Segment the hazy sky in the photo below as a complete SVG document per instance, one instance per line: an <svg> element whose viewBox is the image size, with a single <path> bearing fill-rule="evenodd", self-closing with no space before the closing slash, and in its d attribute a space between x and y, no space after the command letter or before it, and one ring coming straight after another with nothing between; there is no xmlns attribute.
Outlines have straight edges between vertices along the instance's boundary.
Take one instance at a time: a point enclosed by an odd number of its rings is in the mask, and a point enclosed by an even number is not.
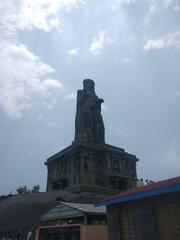
<svg viewBox="0 0 180 240"><path fill-rule="evenodd" d="M95 81L98 96L104 98L103 114L106 130L106 142L118 146L135 155L140 159L137 166L138 177L147 179L158 180L174 177L180 174L180 0L20 0L6 0L0 2L0 129L1 142L0 153L0 194L8 194L12 189L13 193L18 186L26 185L30 188L36 184L40 184L41 190L45 190L47 172L44 163L47 158L73 142L74 132L75 104L76 90L82 88L82 80L89 77Z"/></svg>

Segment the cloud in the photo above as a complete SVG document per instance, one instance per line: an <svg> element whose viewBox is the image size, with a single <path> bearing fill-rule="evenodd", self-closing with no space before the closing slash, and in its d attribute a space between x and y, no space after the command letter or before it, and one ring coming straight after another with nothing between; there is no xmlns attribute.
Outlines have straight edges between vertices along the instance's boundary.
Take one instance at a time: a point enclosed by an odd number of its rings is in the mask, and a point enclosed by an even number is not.
<svg viewBox="0 0 180 240"><path fill-rule="evenodd" d="M146 41L145 45L144 46L144 50L159 49L166 48L172 46L178 48L180 48L180 31L175 32L171 33L170 33L166 35L161 38L153 40L151 39Z"/></svg>
<svg viewBox="0 0 180 240"><path fill-rule="evenodd" d="M68 55L73 56L77 55L79 51L79 48L76 48L72 49L68 51Z"/></svg>
<svg viewBox="0 0 180 240"><path fill-rule="evenodd" d="M128 63L132 60L129 58L124 58L123 61L127 63Z"/></svg>
<svg viewBox="0 0 180 240"><path fill-rule="evenodd" d="M77 8L81 5L79 4L86 4L86 1L84 0L57 0L60 2L60 6L61 8L65 8L66 11L70 11L71 9L75 7L76 8Z"/></svg>
<svg viewBox="0 0 180 240"><path fill-rule="evenodd" d="M153 12L157 10L158 8L159 7L170 8L174 11L180 11L180 0L151 0L149 1L150 7L149 12Z"/></svg>
<svg viewBox="0 0 180 240"><path fill-rule="evenodd" d="M47 79L43 81L42 84L45 88L50 88L48 87L57 88L63 89L64 88L62 84L58 81L53 79Z"/></svg>
<svg viewBox="0 0 180 240"><path fill-rule="evenodd" d="M92 41L91 46L90 44L90 49L89 49L92 54L94 55L98 55L101 51L103 48L105 39L106 31L100 30L98 34Z"/></svg>
<svg viewBox="0 0 180 240"><path fill-rule="evenodd" d="M148 11L144 20L144 24L147 25L151 23L152 17L154 17L156 14L156 17L159 16L163 11L166 15L168 9L169 10L174 10L172 11L176 12L180 11L180 0L150 0L146 3L150 6L149 7ZM170 15L170 12L169 13Z"/></svg>
<svg viewBox="0 0 180 240"><path fill-rule="evenodd" d="M180 91L175 91L174 94L178 97L180 97Z"/></svg>
<svg viewBox="0 0 180 240"><path fill-rule="evenodd" d="M70 8L75 7L84 2L81 0L40 0L42 1L34 0L8 0L4 1L1 1L0 6L0 10L1 12L0 19L1 24L0 28L0 32L6 34L10 34L14 33L19 30L26 30L39 29L45 31L51 31L51 29L60 25L59 11L64 8L67 9L72 9Z"/></svg>
<svg viewBox="0 0 180 240"><path fill-rule="evenodd" d="M54 28L60 26L59 11L62 9L70 10L71 8L80 6L78 5L85 2L81 0L40 0L42 1L34 0L35 1L27 0L8 0L0 2L0 9L1 13L0 18L0 70L1 73L0 80L0 106L10 118L21 118L23 111L31 106L32 100L50 96L54 89L63 89L63 85L58 81L49 76L51 74L56 71L51 66L41 61L39 56L34 55L26 46L21 43L18 37L19 31L31 30L38 29L44 31L49 32ZM46 107L51 108L55 105L50 103Z"/></svg>
<svg viewBox="0 0 180 240"><path fill-rule="evenodd" d="M180 0L162 0L163 3L166 8L170 7L175 11L180 11Z"/></svg>
<svg viewBox="0 0 180 240"><path fill-rule="evenodd" d="M102 111L107 112L105 111L109 111L108 110L107 104L106 106L103 102L101 106L102 107Z"/></svg>
<svg viewBox="0 0 180 240"><path fill-rule="evenodd" d="M154 3L151 5L150 5L149 9L148 14L153 14L156 10L156 4Z"/></svg>
<svg viewBox="0 0 180 240"><path fill-rule="evenodd" d="M13 43L5 41L0 43L0 73L1 71L0 80L0 105L4 110L9 117L14 118L20 118L24 110L30 107L31 103L30 99L34 96L39 97L39 94L46 95L48 91L52 91L54 89L62 89L63 87L61 83L56 80L46 77L54 72L54 69L50 66L42 62L39 57L30 52L24 45L17 43Z"/></svg>
<svg viewBox="0 0 180 240"><path fill-rule="evenodd" d="M158 12L158 2L153 0L152 0L150 1L149 2L149 8L147 13L144 19L144 24L147 25L151 22L152 15L153 17L154 15L154 14Z"/></svg>
<svg viewBox="0 0 180 240"><path fill-rule="evenodd" d="M37 116L37 118L39 121L42 120L43 116L42 113L39 113Z"/></svg>
<svg viewBox="0 0 180 240"><path fill-rule="evenodd" d="M127 5L136 3L136 0L117 0L118 3L127 4Z"/></svg>
<svg viewBox="0 0 180 240"><path fill-rule="evenodd" d="M136 0L118 0L114 1L114 2L112 6L111 5L112 11L116 12L114 11L119 11L121 6L125 5L129 5L129 6L136 3Z"/></svg>
<svg viewBox="0 0 180 240"><path fill-rule="evenodd" d="M42 102L42 104L45 108L49 110L54 109L55 105L57 104L57 100L52 98L52 90L51 92L47 91L46 90L47 95L51 96L51 98L48 98L46 102L46 98L45 101Z"/></svg>
<svg viewBox="0 0 180 240"><path fill-rule="evenodd" d="M112 11L117 11L117 7L114 5L112 5Z"/></svg>
<svg viewBox="0 0 180 240"><path fill-rule="evenodd" d="M57 125L55 123L51 121L47 121L47 125L51 127L55 127Z"/></svg>
<svg viewBox="0 0 180 240"><path fill-rule="evenodd" d="M27 0L5 0L7 1L3 1L0 5L1 13L0 19L1 25L1 32L3 31L2 30L7 33L13 33L19 30L31 30L35 28L40 29L45 31L49 31L54 27L56 27L59 23L58 11L60 6L59 5L59 1L57 0L50 1L50 0L33 1Z"/></svg>
<svg viewBox="0 0 180 240"><path fill-rule="evenodd" d="M64 99L65 100L71 100L75 101L76 99L76 93L72 92L72 93L66 95Z"/></svg>
<svg viewBox="0 0 180 240"><path fill-rule="evenodd" d="M168 152L163 153L162 156L161 164L165 167L169 167L168 168L177 172L180 172L180 144L172 144L172 146L170 146L170 148L166 151Z"/></svg>
<svg viewBox="0 0 180 240"><path fill-rule="evenodd" d="M121 136L122 134L122 130L118 128L114 128L116 129L113 129L113 131L116 135Z"/></svg>

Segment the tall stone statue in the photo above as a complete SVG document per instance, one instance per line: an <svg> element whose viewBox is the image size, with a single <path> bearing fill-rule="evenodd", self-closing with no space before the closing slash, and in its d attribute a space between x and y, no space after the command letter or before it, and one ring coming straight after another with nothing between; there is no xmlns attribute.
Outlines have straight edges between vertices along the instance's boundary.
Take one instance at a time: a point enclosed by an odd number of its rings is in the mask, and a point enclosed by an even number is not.
<svg viewBox="0 0 180 240"><path fill-rule="evenodd" d="M101 113L101 105L104 101L105 100L101 99L96 95L94 87L95 85L93 81L94 80L86 79L83 82L83 90L78 90L77 93L77 104L76 108L75 129L75 141L73 142L85 142L102 144L105 143L104 129L104 125L103 120Z"/></svg>
<svg viewBox="0 0 180 240"><path fill-rule="evenodd" d="M93 81L89 79L85 79L83 82L83 89L77 91L77 99L75 125L75 135L73 143L69 146L47 159L46 163L48 170L47 191L66 191L74 193L84 193L82 199L78 199L83 202L86 201L93 202L99 198L98 194L102 194L101 197L126 190L135 186L137 176L136 173L136 162L139 160L133 155L128 153L123 149L105 143L105 132L103 120L101 113L101 106L104 101L95 94L95 85ZM72 199L69 201L73 201L73 197Z"/></svg>

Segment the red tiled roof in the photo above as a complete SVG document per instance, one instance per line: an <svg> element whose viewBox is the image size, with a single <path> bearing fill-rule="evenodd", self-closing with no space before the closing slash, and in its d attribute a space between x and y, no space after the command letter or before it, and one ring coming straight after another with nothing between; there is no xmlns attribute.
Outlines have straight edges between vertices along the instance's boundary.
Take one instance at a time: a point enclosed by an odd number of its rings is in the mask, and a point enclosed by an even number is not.
<svg viewBox="0 0 180 240"><path fill-rule="evenodd" d="M119 193L102 200L97 202L97 204L102 203L100 202L105 202L113 199L127 197L134 194L139 193L148 192L156 189L163 188L173 185L180 184L180 176L177 177L161 181L154 183L149 184L139 187L134 188L124 192Z"/></svg>

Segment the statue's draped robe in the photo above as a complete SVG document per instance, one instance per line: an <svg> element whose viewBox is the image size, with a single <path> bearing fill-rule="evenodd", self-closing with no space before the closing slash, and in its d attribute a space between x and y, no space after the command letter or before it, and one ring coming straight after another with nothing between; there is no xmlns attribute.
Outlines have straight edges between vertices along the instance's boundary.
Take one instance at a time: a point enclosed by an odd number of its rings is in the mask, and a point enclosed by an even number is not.
<svg viewBox="0 0 180 240"><path fill-rule="evenodd" d="M101 103L104 101L98 97L94 92L88 92L84 90L78 90L77 95L77 107L76 111L75 128L75 141L87 142L98 143L104 143L104 125L101 113Z"/></svg>

